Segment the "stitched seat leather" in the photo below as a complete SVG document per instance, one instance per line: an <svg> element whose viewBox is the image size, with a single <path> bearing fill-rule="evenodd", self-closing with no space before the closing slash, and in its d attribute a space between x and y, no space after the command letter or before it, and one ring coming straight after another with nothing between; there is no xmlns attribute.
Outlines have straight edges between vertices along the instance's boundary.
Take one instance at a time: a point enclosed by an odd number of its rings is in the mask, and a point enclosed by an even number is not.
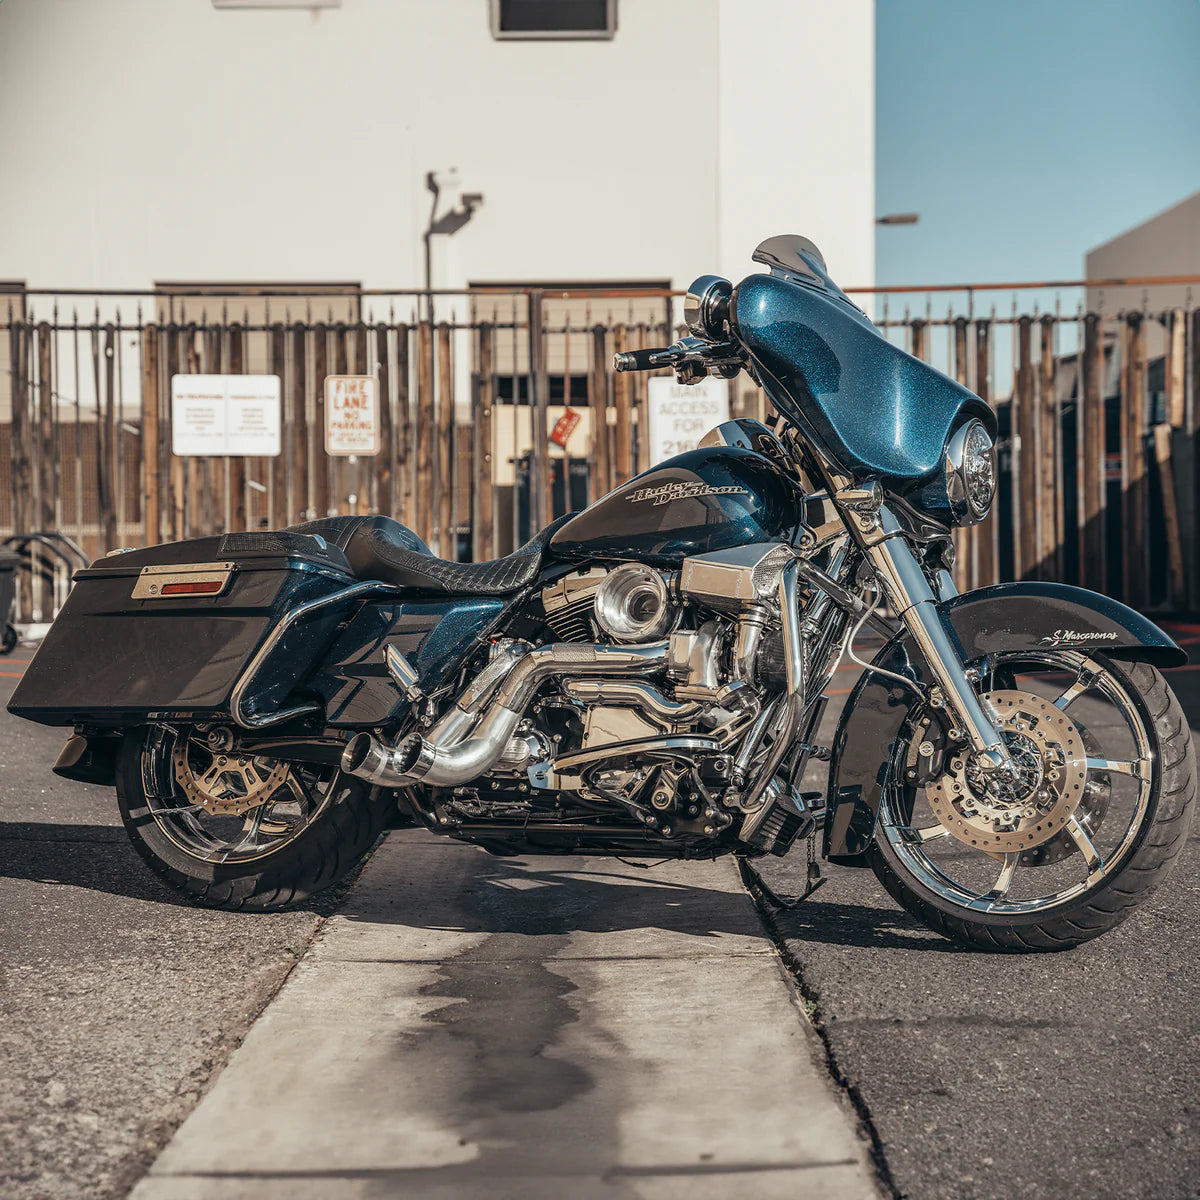
<svg viewBox="0 0 1200 1200"><path fill-rule="evenodd" d="M387 516L332 517L288 527L293 532L319 535L344 552L358 580L375 580L426 593L445 596L507 595L520 589L537 577L547 545L554 532L573 514L569 514L551 524L508 557L477 563L457 563L437 558L413 531Z"/></svg>

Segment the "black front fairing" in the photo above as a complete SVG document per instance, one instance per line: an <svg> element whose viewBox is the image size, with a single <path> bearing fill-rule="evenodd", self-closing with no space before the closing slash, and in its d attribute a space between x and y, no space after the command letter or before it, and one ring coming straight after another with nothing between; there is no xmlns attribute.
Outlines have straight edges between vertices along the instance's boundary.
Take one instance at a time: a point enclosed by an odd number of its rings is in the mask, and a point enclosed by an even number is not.
<svg viewBox="0 0 1200 1200"><path fill-rule="evenodd" d="M773 258L755 257L773 266L772 275L750 275L734 292L732 314L736 329L772 402L845 473L855 479L878 478L903 492L932 475L941 464L948 434L969 416L979 417L995 437L995 414L978 396L929 365L891 344L828 278L818 251L802 239L796 239L794 260L806 270L781 268Z"/></svg>

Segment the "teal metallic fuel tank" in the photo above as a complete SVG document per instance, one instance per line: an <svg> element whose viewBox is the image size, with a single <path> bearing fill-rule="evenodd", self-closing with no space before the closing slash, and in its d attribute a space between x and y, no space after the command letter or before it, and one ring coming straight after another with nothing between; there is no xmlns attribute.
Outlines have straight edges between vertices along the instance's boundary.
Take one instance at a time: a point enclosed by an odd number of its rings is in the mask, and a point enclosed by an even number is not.
<svg viewBox="0 0 1200 1200"><path fill-rule="evenodd" d="M732 322L770 399L846 474L858 480L876 478L903 493L939 469L950 432L970 417L978 417L995 437L995 414L979 397L934 368L890 343L830 280L818 250L799 237L789 249L792 260L805 270L779 269L746 278L734 291L731 307ZM775 266L773 258L760 253L772 244L766 242L755 258Z"/></svg>
<svg viewBox="0 0 1200 1200"><path fill-rule="evenodd" d="M803 512L803 493L791 476L757 451L722 446L702 448L671 458L622 485L565 524L554 534L548 550L552 556L574 560L633 560L665 567L677 566L686 556L760 542L790 541L797 535Z"/></svg>

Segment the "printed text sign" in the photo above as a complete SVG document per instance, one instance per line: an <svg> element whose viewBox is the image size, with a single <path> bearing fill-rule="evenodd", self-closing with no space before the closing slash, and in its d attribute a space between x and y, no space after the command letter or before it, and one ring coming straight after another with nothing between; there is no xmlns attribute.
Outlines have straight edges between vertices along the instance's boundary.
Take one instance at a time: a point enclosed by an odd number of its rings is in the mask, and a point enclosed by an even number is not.
<svg viewBox="0 0 1200 1200"><path fill-rule="evenodd" d="M695 448L702 436L717 425L729 419L729 386L727 380L709 377L694 385L682 385L672 378L654 376L648 380L649 435L649 457L651 465Z"/></svg>
<svg viewBox="0 0 1200 1200"><path fill-rule="evenodd" d="M280 378L274 375L185 375L172 376L172 453L177 456L200 456L273 457L281 454L281 405Z"/></svg>
<svg viewBox="0 0 1200 1200"><path fill-rule="evenodd" d="M325 378L325 445L327 454L341 456L357 455L372 456L378 453L381 447L378 384L374 376L342 376L332 375Z"/></svg>

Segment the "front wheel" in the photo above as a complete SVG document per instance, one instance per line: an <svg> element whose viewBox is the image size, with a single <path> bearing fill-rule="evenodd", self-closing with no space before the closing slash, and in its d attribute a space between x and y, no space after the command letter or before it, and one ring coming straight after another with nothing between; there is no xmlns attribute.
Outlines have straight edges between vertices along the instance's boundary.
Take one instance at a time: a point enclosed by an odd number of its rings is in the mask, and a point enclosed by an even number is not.
<svg viewBox="0 0 1200 1200"><path fill-rule="evenodd" d="M881 804L871 867L892 897L927 926L960 943L996 952L1069 949L1116 926L1165 876L1185 841L1196 790L1196 761L1189 725L1175 696L1157 669L1072 650L999 654L982 664L984 690L1017 767L1016 778L1001 781L978 770L962 750L941 751L934 714L914 712L896 751ZM922 787L908 782L920 775Z"/></svg>
<svg viewBox="0 0 1200 1200"><path fill-rule="evenodd" d="M159 725L129 733L117 761L117 793L121 816L136 851L165 882L199 905L232 910L271 911L297 904L340 881L360 860L396 813L393 796L331 766L269 759L222 748L213 731Z"/></svg>

